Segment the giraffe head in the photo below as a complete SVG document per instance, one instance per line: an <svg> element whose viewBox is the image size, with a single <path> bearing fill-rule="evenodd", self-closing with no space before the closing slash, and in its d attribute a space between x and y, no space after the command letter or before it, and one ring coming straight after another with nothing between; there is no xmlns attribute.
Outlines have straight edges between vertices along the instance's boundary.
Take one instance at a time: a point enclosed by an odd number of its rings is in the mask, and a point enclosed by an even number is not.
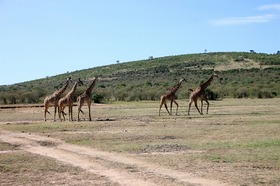
<svg viewBox="0 0 280 186"><path fill-rule="evenodd" d="M182 83L183 81L187 82L187 80L183 77L182 76L179 82Z"/></svg>
<svg viewBox="0 0 280 186"><path fill-rule="evenodd" d="M94 78L91 85L92 87L95 86L96 82L98 82L98 76L94 77Z"/></svg>
<svg viewBox="0 0 280 186"><path fill-rule="evenodd" d="M79 77L77 81L77 82L80 87L81 85L82 87L83 83Z"/></svg>
<svg viewBox="0 0 280 186"><path fill-rule="evenodd" d="M215 77L219 78L218 74L215 72L211 75L214 77Z"/></svg>
<svg viewBox="0 0 280 186"><path fill-rule="evenodd" d="M98 82L98 77L100 76L96 76L92 78L92 81L95 82L93 83Z"/></svg>
<svg viewBox="0 0 280 186"><path fill-rule="evenodd" d="M219 77L217 73L215 71L212 76L213 77L217 77L218 80L221 85L222 83L223 78Z"/></svg>
<svg viewBox="0 0 280 186"><path fill-rule="evenodd" d="M66 84L70 83L68 82L73 83L71 76L69 76L66 81L65 84Z"/></svg>

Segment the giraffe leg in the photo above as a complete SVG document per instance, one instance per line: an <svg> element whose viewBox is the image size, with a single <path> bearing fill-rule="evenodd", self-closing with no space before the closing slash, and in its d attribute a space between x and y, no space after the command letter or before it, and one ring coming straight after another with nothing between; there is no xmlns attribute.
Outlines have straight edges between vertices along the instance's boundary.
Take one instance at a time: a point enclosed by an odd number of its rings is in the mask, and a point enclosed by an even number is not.
<svg viewBox="0 0 280 186"><path fill-rule="evenodd" d="M202 116L204 114L202 113L201 113L199 109L197 104L197 100L194 101L195 105L195 106L198 111Z"/></svg>
<svg viewBox="0 0 280 186"><path fill-rule="evenodd" d="M63 117L64 122L65 121L65 117L66 113L64 111L65 107L66 107L62 101L60 102L59 102L57 107L58 111L59 118L62 122L61 113Z"/></svg>
<svg viewBox="0 0 280 186"><path fill-rule="evenodd" d="M77 121L80 121L79 115L80 111L78 108L78 116Z"/></svg>
<svg viewBox="0 0 280 186"><path fill-rule="evenodd" d="M203 115L203 100L201 100L201 112Z"/></svg>
<svg viewBox="0 0 280 186"><path fill-rule="evenodd" d="M89 103L82 97L78 97L77 102L78 100L78 121L80 121L80 114L81 112L84 116L84 113L82 109L81 109L84 104L87 103Z"/></svg>
<svg viewBox="0 0 280 186"><path fill-rule="evenodd" d="M91 114L91 104L89 102L88 106L89 112L89 121L92 121Z"/></svg>
<svg viewBox="0 0 280 186"><path fill-rule="evenodd" d="M190 114L190 110L193 100L194 99L190 99L189 103L188 114L189 116Z"/></svg>
<svg viewBox="0 0 280 186"><path fill-rule="evenodd" d="M82 104L81 103L81 98L80 95L77 99L78 107L78 116L77 121L81 121L80 120L79 116Z"/></svg>
<svg viewBox="0 0 280 186"><path fill-rule="evenodd" d="M73 121L73 104L71 102L71 121Z"/></svg>
<svg viewBox="0 0 280 186"><path fill-rule="evenodd" d="M83 111L83 110L80 109L78 112L78 114L81 112L84 116L85 114ZM80 119L78 115L78 121L80 121Z"/></svg>
<svg viewBox="0 0 280 186"><path fill-rule="evenodd" d="M64 110L63 112L64 107L60 101L58 104L58 112L59 118L62 122L61 114L62 114L64 118Z"/></svg>
<svg viewBox="0 0 280 186"><path fill-rule="evenodd" d="M47 112L49 112L47 107L45 106L44 121L47 121Z"/></svg>
<svg viewBox="0 0 280 186"><path fill-rule="evenodd" d="M59 106L55 105L54 108L55 106L54 114L54 118L53 120L55 123L56 119L57 107Z"/></svg>
<svg viewBox="0 0 280 186"><path fill-rule="evenodd" d="M46 113L48 112L49 114L48 110L49 106L47 99L48 98L45 98L44 103L44 121L46 121Z"/></svg>
<svg viewBox="0 0 280 186"><path fill-rule="evenodd" d="M70 109L71 117L71 121L73 121L73 105L71 103Z"/></svg>
<svg viewBox="0 0 280 186"><path fill-rule="evenodd" d="M161 103L159 107L159 115L160 117L160 112L163 104Z"/></svg>
<svg viewBox="0 0 280 186"><path fill-rule="evenodd" d="M61 107L61 111L60 111L62 114L64 122L65 120L65 115L66 115L64 111L64 108L66 107Z"/></svg>
<svg viewBox="0 0 280 186"><path fill-rule="evenodd" d="M69 103L68 108L68 120L71 121L71 107Z"/></svg>
<svg viewBox="0 0 280 186"><path fill-rule="evenodd" d="M65 121L65 117L66 113L63 111L62 110L63 121Z"/></svg>
<svg viewBox="0 0 280 186"><path fill-rule="evenodd" d="M208 100L205 100L207 104L207 110L206 114L208 114L209 104Z"/></svg>
<svg viewBox="0 0 280 186"><path fill-rule="evenodd" d="M61 106L58 106L58 110L59 120L61 120L62 122L61 116L62 110Z"/></svg>
<svg viewBox="0 0 280 186"><path fill-rule="evenodd" d="M70 108L71 112L71 121L73 121L73 106L71 104L71 110Z"/></svg>
<svg viewBox="0 0 280 186"><path fill-rule="evenodd" d="M159 115L160 117L160 113L163 103L164 105L165 100L164 102L164 97L162 95L161 97L159 109Z"/></svg>
<svg viewBox="0 0 280 186"><path fill-rule="evenodd" d="M166 104L167 103L164 104L166 109L170 116L172 114L170 113Z"/></svg>
<svg viewBox="0 0 280 186"><path fill-rule="evenodd" d="M176 105L177 106L176 111L176 116L177 114L179 105L174 99L174 102Z"/></svg>
<svg viewBox="0 0 280 186"><path fill-rule="evenodd" d="M63 119L65 122L65 117L66 113L65 115L64 110L65 107L61 106L63 107L59 108L58 113L60 116L62 113ZM62 121L61 115L60 117L59 115L59 119Z"/></svg>
<svg viewBox="0 0 280 186"><path fill-rule="evenodd" d="M170 115L172 115L172 112L173 100L171 100L170 105Z"/></svg>
<svg viewBox="0 0 280 186"><path fill-rule="evenodd" d="M46 121L46 116L47 110L45 108L44 115L44 121Z"/></svg>

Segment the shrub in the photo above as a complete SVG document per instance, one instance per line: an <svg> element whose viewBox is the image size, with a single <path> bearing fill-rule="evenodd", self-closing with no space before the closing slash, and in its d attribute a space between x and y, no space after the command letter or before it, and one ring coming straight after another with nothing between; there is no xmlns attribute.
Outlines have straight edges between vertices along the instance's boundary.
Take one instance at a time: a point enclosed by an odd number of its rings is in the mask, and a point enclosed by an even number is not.
<svg viewBox="0 0 280 186"><path fill-rule="evenodd" d="M239 89L234 93L234 97L237 98L248 98L249 97L249 93L248 89L242 88L240 89Z"/></svg>
<svg viewBox="0 0 280 186"><path fill-rule="evenodd" d="M93 99L94 103L101 103L103 101L104 97L103 95L96 93L94 94L93 95Z"/></svg>
<svg viewBox="0 0 280 186"><path fill-rule="evenodd" d="M267 90L261 90L259 91L257 96L259 97L257 98L273 98L273 94Z"/></svg>
<svg viewBox="0 0 280 186"><path fill-rule="evenodd" d="M216 93L209 89L206 89L206 93L208 97L209 100L217 100L220 96Z"/></svg>

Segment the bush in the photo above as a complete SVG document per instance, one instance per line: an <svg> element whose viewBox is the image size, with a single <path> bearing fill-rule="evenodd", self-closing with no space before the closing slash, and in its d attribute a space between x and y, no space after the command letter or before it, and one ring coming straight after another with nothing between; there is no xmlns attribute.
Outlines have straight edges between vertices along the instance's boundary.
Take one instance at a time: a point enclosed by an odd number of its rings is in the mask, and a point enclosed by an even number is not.
<svg viewBox="0 0 280 186"><path fill-rule="evenodd" d="M208 97L209 100L217 100L220 96L216 93L209 89L206 89L206 93Z"/></svg>
<svg viewBox="0 0 280 186"><path fill-rule="evenodd" d="M234 98L248 98L249 97L249 93L247 89L243 88L236 90L233 94Z"/></svg>
<svg viewBox="0 0 280 186"><path fill-rule="evenodd" d="M93 94L93 99L94 103L101 103L103 101L104 97L103 95L96 93L97 94Z"/></svg>
<svg viewBox="0 0 280 186"><path fill-rule="evenodd" d="M272 93L267 90L261 90L259 91L257 96L259 97L257 98L273 98L274 97ZM275 95L275 92L274 93Z"/></svg>

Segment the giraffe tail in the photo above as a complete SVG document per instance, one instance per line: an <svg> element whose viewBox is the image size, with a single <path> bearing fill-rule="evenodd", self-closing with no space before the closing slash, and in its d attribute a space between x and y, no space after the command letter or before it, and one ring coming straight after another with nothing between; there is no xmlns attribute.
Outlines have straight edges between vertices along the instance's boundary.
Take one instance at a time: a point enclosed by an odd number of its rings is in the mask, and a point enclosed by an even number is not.
<svg viewBox="0 0 280 186"><path fill-rule="evenodd" d="M193 89L189 89L189 91L193 92Z"/></svg>
<svg viewBox="0 0 280 186"><path fill-rule="evenodd" d="M84 113L80 108L81 113L84 115Z"/></svg>
<svg viewBox="0 0 280 186"><path fill-rule="evenodd" d="M47 113L51 115L51 114L47 109L46 111Z"/></svg>
<svg viewBox="0 0 280 186"><path fill-rule="evenodd" d="M64 116L67 115L63 110L62 113Z"/></svg>

